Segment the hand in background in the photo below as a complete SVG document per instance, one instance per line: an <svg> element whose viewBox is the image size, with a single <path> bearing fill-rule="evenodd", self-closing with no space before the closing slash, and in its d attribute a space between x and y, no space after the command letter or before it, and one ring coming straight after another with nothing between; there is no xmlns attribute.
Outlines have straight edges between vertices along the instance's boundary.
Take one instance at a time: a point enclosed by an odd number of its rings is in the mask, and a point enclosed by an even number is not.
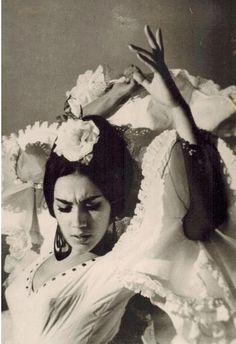
<svg viewBox="0 0 236 344"><path fill-rule="evenodd" d="M158 29L155 37L149 27L150 26L145 26L144 31L148 42L151 49L151 51L142 48L134 45L129 45L129 47L132 51L136 52L138 58L153 72L157 87L150 87L151 83L147 80L144 74L140 71L134 72L133 76L135 80L145 88L152 95L155 100L164 105L171 107L179 106L184 100L181 95L178 89L173 80L168 68L165 63L164 58L164 48L163 43L162 34L160 29Z"/></svg>
<svg viewBox="0 0 236 344"><path fill-rule="evenodd" d="M110 93L111 97L116 97L114 98L121 97L119 98L127 97L131 96L133 92L138 88L137 83L133 78L127 79L124 76L124 81L117 82L113 84L112 85L110 89L107 93Z"/></svg>
<svg viewBox="0 0 236 344"><path fill-rule="evenodd" d="M133 73L133 78L146 89L157 102L169 108L173 119L175 127L180 137L192 143L197 143L198 130L195 123L189 106L185 101L176 85L164 60L164 49L161 31L158 29L155 37L149 27L145 25L144 31L148 42L151 48L151 52L138 46L130 45L129 47L132 51L136 52L137 56L154 74L155 82L151 84L146 78L143 73L137 72Z"/></svg>

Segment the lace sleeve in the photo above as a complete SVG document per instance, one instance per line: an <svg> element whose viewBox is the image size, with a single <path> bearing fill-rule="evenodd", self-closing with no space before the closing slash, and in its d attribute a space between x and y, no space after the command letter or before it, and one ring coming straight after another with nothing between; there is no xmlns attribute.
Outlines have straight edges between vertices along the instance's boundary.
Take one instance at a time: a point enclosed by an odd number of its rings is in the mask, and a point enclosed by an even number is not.
<svg viewBox="0 0 236 344"><path fill-rule="evenodd" d="M200 131L199 145L191 144L180 138L184 159L188 182L190 202L189 210L184 218L184 232L189 239L198 240L207 240L211 232L225 221L227 217L227 203L225 187L223 179L223 168L220 156L215 146L216 137L206 132Z"/></svg>

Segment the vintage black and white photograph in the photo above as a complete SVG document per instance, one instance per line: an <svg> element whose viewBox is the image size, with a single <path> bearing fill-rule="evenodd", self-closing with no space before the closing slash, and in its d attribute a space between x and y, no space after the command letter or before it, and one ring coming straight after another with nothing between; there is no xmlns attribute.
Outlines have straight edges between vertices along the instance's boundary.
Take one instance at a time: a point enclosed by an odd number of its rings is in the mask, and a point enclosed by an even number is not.
<svg viewBox="0 0 236 344"><path fill-rule="evenodd" d="M2 0L2 318L2 344L236 344L236 23L236 0Z"/></svg>

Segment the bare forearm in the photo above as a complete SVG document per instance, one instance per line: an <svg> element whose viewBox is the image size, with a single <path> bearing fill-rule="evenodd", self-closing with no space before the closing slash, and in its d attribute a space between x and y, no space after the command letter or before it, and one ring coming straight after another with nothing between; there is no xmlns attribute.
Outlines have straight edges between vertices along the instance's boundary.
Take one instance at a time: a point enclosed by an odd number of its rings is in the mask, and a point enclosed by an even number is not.
<svg viewBox="0 0 236 344"><path fill-rule="evenodd" d="M103 95L92 102L86 105L83 110L83 116L89 115L93 115L94 114L99 115L105 118L109 118L116 111L118 106L125 102L137 88L137 86L133 80L129 80L131 81L127 83L125 82L114 84L112 88L107 92Z"/></svg>
<svg viewBox="0 0 236 344"><path fill-rule="evenodd" d="M165 72L166 76L164 82L166 86L170 91L170 110L173 120L175 128L181 138L187 141L191 144L197 144L198 142L199 131L195 123L191 110L189 106L183 97L181 93L173 79L170 74L168 69L166 67Z"/></svg>
<svg viewBox="0 0 236 344"><path fill-rule="evenodd" d="M116 107L120 104L123 98L122 95L116 94L110 90L102 96L96 99L92 102L86 105L83 109L83 116L90 115L99 115L105 118L109 118L113 112Z"/></svg>
<svg viewBox="0 0 236 344"><path fill-rule="evenodd" d="M184 107L178 106L171 109L170 109L173 119L175 127L176 130L181 138L187 141L192 144L197 144L197 138L196 136L197 132L197 128L193 120L193 119L190 118L191 114L190 112L188 113L186 112L188 111L183 108Z"/></svg>

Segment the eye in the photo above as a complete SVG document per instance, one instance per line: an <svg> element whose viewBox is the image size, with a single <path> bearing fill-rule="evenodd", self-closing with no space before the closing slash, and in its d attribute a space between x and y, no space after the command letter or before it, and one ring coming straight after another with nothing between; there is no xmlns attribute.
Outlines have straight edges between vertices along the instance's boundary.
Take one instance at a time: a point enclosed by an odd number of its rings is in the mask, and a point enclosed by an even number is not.
<svg viewBox="0 0 236 344"><path fill-rule="evenodd" d="M58 206L57 205L57 209L59 212L68 213L71 211L72 207L73 206L68 205L66 206L62 206L64 207Z"/></svg>
<svg viewBox="0 0 236 344"><path fill-rule="evenodd" d="M84 205L86 209L86 210L90 211L94 211L99 210L101 203L100 205L100 201L99 203L85 203Z"/></svg>

